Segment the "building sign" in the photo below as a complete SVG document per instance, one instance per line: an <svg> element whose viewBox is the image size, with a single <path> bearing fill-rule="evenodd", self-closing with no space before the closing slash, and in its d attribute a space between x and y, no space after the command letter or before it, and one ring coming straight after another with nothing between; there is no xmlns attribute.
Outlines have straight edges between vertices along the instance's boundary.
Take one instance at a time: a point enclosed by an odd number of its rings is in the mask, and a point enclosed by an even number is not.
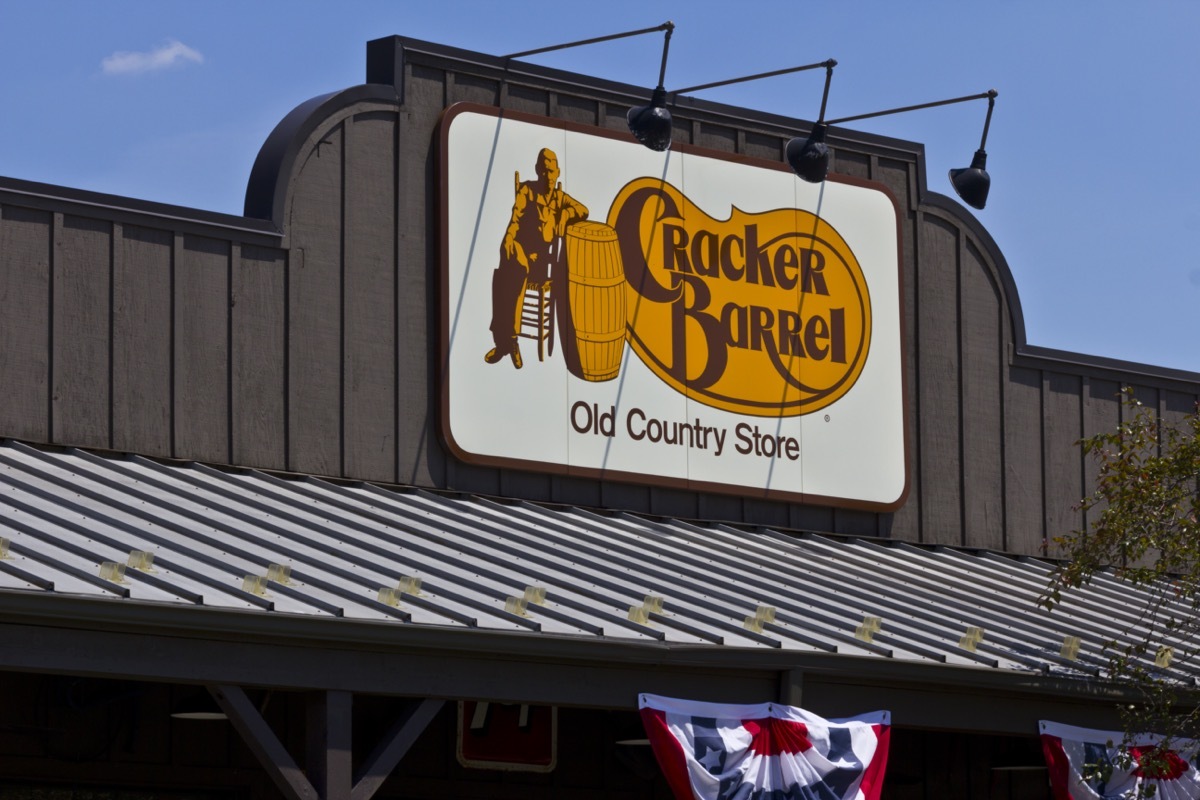
<svg viewBox="0 0 1200 800"><path fill-rule="evenodd" d="M541 705L489 703L482 701L458 701L456 756L459 764L470 768L533 772L552 772L557 762L557 707Z"/></svg>
<svg viewBox="0 0 1200 800"><path fill-rule="evenodd" d="M799 181L784 165L680 146L666 153L651 152L625 134L477 106L457 105L446 111L441 127L442 317L442 432L454 455L469 462L874 509L896 508L907 493L898 212L890 195L879 185L833 177L818 186Z"/></svg>

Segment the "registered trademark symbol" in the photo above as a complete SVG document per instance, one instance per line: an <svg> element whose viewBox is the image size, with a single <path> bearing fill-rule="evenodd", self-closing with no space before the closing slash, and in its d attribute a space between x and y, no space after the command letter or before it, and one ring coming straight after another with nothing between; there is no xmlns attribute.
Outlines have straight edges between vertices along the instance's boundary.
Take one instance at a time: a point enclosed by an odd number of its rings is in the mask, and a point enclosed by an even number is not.
<svg viewBox="0 0 1200 800"><path fill-rule="evenodd" d="M829 422L831 418L830 415L826 414L825 416L824 414L824 420L827 422Z"/></svg>

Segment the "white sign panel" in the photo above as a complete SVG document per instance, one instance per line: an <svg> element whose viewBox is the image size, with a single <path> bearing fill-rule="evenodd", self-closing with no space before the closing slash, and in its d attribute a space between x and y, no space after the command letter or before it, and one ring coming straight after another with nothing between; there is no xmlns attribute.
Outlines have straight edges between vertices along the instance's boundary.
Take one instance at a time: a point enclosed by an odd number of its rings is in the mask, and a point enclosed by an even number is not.
<svg viewBox="0 0 1200 800"><path fill-rule="evenodd" d="M882 186L832 176L819 186L800 181L783 165L676 145L666 153L651 152L625 134L477 106L455 105L446 111L441 128L442 434L453 454L468 462L881 510L903 504L907 487L899 222L895 202Z"/></svg>

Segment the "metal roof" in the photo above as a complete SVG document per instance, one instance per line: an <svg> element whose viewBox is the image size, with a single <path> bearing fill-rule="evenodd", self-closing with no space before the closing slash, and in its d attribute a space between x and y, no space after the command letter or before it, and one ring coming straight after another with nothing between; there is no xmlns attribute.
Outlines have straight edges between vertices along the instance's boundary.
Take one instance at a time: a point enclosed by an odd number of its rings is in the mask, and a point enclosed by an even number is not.
<svg viewBox="0 0 1200 800"><path fill-rule="evenodd" d="M0 611L11 592L120 598L129 603L157 602L278 614L341 617L400 626L444 626L613 641L782 649L1085 677L1102 674L1102 644L1138 622L1131 588L1105 575L1050 614L1037 606L1051 563L987 552L693 523L429 492L215 468L196 463L166 464L138 456L110 456L79 450L43 451L15 441L0 442L0 535L9 540L7 556L0 559ZM1077 658L1062 657L1064 636L1082 640Z"/></svg>

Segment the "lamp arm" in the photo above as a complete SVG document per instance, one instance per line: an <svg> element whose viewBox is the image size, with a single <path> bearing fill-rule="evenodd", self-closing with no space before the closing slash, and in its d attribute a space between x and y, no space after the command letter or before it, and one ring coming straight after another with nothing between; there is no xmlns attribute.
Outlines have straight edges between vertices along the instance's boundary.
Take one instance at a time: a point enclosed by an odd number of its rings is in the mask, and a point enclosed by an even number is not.
<svg viewBox="0 0 1200 800"><path fill-rule="evenodd" d="M565 49L573 47L597 43L660 31L666 31L666 37L668 41L675 25L668 21L658 26L614 34L529 50L502 56L505 60ZM663 71L665 71L666 49L664 45Z"/></svg>
<svg viewBox="0 0 1200 800"><path fill-rule="evenodd" d="M828 79L833 67L837 65L837 61L832 58L822 62L793 67L746 76L678 89L671 92L673 96L701 90L787 74L823 67L827 69L827 81L826 92L828 88Z"/></svg>
<svg viewBox="0 0 1200 800"><path fill-rule="evenodd" d="M980 99L989 99L989 109L984 136L986 140L987 124L990 124L991 111L994 106L994 100L998 93L995 89L973 95L897 108L830 120L828 124L837 124L922 109L958 103Z"/></svg>
<svg viewBox="0 0 1200 800"><path fill-rule="evenodd" d="M833 68L837 63L835 60L831 59L825 63L826 69L826 73L820 109L817 124L824 124L827 102L831 81Z"/></svg>
<svg viewBox="0 0 1200 800"><path fill-rule="evenodd" d="M989 103L979 149L982 153L986 148L986 142L991 120L997 94L996 90L990 90L988 94Z"/></svg>
<svg viewBox="0 0 1200 800"><path fill-rule="evenodd" d="M663 49L657 88L661 90L664 86L665 72L667 64L669 44L673 32L674 26L672 22L668 21L659 27L665 30Z"/></svg>

